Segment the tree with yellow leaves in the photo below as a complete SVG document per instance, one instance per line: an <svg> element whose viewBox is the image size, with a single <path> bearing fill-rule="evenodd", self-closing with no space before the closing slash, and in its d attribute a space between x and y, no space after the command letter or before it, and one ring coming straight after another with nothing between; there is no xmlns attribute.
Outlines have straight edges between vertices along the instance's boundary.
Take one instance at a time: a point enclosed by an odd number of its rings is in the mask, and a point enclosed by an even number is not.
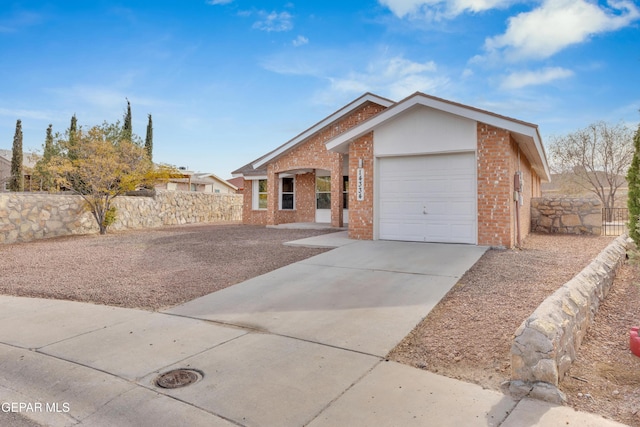
<svg viewBox="0 0 640 427"><path fill-rule="evenodd" d="M139 139L118 123L110 124L106 123L100 126L94 126L86 132L81 128L56 140L56 153L50 160L47 167L59 188L69 190L81 196L97 222L101 234L105 234L107 229L116 219L116 210L112 203L116 197L145 186L151 185L157 181L168 178L171 172L170 168L153 165Z"/></svg>

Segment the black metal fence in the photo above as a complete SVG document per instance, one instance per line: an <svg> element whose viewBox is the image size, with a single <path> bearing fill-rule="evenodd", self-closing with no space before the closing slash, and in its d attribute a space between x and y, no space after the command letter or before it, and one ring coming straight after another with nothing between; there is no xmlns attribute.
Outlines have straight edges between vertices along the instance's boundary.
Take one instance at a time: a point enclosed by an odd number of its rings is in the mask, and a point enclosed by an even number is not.
<svg viewBox="0 0 640 427"><path fill-rule="evenodd" d="M629 218L628 209L626 208L602 208L602 235L609 235L607 236L619 235L626 232Z"/></svg>

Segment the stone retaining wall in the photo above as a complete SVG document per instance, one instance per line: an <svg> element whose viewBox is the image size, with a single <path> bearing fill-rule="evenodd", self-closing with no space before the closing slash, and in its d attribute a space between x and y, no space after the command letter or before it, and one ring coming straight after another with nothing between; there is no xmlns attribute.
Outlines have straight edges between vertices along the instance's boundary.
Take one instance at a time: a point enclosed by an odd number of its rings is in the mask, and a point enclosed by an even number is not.
<svg viewBox="0 0 640 427"><path fill-rule="evenodd" d="M600 235L602 223L602 204L598 199L590 198L548 197L543 197L539 198L532 198L531 203L531 232L575 234L589 234Z"/></svg>
<svg viewBox="0 0 640 427"><path fill-rule="evenodd" d="M626 235L622 235L613 241L595 260L572 279L545 300L517 330L511 349L511 391L518 396L527 395L531 397L556 403L561 403L567 400L557 386L576 358L576 354L601 302L606 296L615 277L617 269L625 259L626 252L631 244Z"/></svg>
<svg viewBox="0 0 640 427"><path fill-rule="evenodd" d="M65 235L98 233L98 227L91 213L86 210L84 201L80 196L56 194L14 193L0 193L0 243L12 243ZM235 221L242 221L242 195L185 192L158 191L154 197L118 197L114 201L117 210L116 221L109 229L116 230L135 229L187 224Z"/></svg>

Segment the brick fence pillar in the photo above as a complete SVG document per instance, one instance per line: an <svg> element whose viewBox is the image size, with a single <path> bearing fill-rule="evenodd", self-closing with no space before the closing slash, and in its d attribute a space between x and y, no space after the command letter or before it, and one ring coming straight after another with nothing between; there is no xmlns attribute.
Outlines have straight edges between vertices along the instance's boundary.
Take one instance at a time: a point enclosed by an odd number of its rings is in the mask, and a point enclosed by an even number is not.
<svg viewBox="0 0 640 427"><path fill-rule="evenodd" d="M331 223L332 227L343 227L343 209L344 205L343 198L343 177L342 173L343 158L343 154L335 154L331 162Z"/></svg>
<svg viewBox="0 0 640 427"><path fill-rule="evenodd" d="M268 170L267 189L268 193L267 198L267 225L277 225L277 212L279 204L278 201L279 197L279 174L274 172L274 168L272 164L268 165Z"/></svg>

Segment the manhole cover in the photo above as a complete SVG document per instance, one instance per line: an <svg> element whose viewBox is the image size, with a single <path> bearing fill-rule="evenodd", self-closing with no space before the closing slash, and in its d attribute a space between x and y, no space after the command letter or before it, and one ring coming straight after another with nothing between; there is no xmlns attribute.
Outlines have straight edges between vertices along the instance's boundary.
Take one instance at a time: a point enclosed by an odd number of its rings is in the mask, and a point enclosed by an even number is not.
<svg viewBox="0 0 640 427"><path fill-rule="evenodd" d="M157 377L155 382L157 386L167 389L172 389L184 387L194 383L202 378L202 374L197 371L188 369L177 369L164 373Z"/></svg>

